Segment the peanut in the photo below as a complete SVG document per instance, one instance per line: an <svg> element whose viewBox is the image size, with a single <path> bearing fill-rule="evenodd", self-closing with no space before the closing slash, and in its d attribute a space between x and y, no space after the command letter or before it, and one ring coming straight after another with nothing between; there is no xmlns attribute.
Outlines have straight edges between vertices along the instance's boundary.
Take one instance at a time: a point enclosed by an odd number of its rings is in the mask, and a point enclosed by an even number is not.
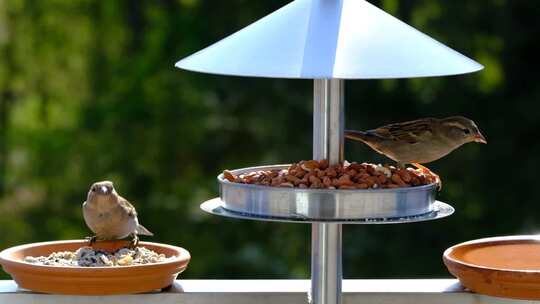
<svg viewBox="0 0 540 304"><path fill-rule="evenodd" d="M223 173L224 178L231 182L235 182L235 177L230 171L226 170Z"/></svg>
<svg viewBox="0 0 540 304"><path fill-rule="evenodd" d="M323 170L327 169L329 165L328 160L320 160L319 163L319 169Z"/></svg>
<svg viewBox="0 0 540 304"><path fill-rule="evenodd" d="M391 176L391 180L396 184L402 186L405 184L404 182L399 175L400 174L395 173Z"/></svg>
<svg viewBox="0 0 540 304"><path fill-rule="evenodd" d="M355 184L350 180L350 176L346 174L338 178L338 186L350 186Z"/></svg>
<svg viewBox="0 0 540 304"><path fill-rule="evenodd" d="M335 169L333 168L327 168L325 171L327 176L332 177L336 177L337 175L337 173Z"/></svg>
<svg viewBox="0 0 540 304"><path fill-rule="evenodd" d="M397 172L401 178L405 183L409 183L411 180L412 179L408 171L409 170L403 169L399 169Z"/></svg>
<svg viewBox="0 0 540 304"><path fill-rule="evenodd" d="M298 185L301 181L302 180L297 177L293 175L287 175L286 178L286 180L296 185Z"/></svg>
<svg viewBox="0 0 540 304"><path fill-rule="evenodd" d="M353 176L357 175L357 171L353 169L351 169L347 171L347 173L349 176Z"/></svg>
<svg viewBox="0 0 540 304"><path fill-rule="evenodd" d="M322 182L318 177L314 176L310 176L309 178L309 182L311 182L313 184L321 184Z"/></svg>
<svg viewBox="0 0 540 304"><path fill-rule="evenodd" d="M328 187L332 186L332 181L329 177L325 176L322 181L324 186L328 188Z"/></svg>
<svg viewBox="0 0 540 304"><path fill-rule="evenodd" d="M310 171L314 170L319 168L319 164L318 162L314 160L309 160L311 161L306 161L301 164L300 166L303 170Z"/></svg>
<svg viewBox="0 0 540 304"><path fill-rule="evenodd" d="M367 173L361 173L358 178L364 180L370 177L371 175Z"/></svg>

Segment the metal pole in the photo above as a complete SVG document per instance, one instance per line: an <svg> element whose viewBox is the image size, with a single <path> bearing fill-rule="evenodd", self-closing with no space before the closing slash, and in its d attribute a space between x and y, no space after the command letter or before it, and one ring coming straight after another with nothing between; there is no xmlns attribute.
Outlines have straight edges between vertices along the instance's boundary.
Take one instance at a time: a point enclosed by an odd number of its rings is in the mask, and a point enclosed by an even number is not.
<svg viewBox="0 0 540 304"><path fill-rule="evenodd" d="M337 79L316 79L314 83L314 93L313 158L319 160L327 158L330 164L336 164L343 161L344 100L344 81ZM342 266L342 224L317 223L312 225L312 256L311 269L312 273L310 302L314 304L341 304Z"/></svg>

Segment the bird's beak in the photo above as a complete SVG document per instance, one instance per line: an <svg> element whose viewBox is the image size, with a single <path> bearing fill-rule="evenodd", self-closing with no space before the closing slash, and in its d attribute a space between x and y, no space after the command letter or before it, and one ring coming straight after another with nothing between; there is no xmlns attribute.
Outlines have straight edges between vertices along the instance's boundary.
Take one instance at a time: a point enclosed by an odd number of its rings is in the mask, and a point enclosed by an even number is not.
<svg viewBox="0 0 540 304"><path fill-rule="evenodd" d="M105 186L101 186L100 189L103 194L107 194L109 191L109 189Z"/></svg>
<svg viewBox="0 0 540 304"><path fill-rule="evenodd" d="M479 132L476 136L475 134L474 141L480 143L487 144L487 141L484 136L480 133Z"/></svg>

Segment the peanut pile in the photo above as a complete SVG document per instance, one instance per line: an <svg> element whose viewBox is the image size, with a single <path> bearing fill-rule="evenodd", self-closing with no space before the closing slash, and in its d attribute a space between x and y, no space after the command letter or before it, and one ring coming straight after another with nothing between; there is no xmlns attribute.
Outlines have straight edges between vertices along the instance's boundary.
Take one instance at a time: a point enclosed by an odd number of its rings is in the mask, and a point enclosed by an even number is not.
<svg viewBox="0 0 540 304"><path fill-rule="evenodd" d="M322 189L362 189L395 188L418 186L436 183L437 176L424 172L420 169L408 168L397 168L393 166L385 165L385 166L366 163L350 163L346 161L342 164L329 166L328 162L325 160L318 161L314 160L308 160L293 164L288 169L278 170L256 171L238 175L235 175L226 169L223 173L224 178L231 182L278 187Z"/></svg>

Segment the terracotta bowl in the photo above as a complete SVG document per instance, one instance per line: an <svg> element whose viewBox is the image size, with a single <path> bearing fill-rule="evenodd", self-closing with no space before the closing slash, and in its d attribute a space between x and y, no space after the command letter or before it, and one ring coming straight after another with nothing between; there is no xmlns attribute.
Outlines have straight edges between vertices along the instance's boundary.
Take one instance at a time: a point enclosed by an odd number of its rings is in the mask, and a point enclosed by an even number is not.
<svg viewBox="0 0 540 304"><path fill-rule="evenodd" d="M500 297L530 300L540 300L540 236L532 235L500 237L481 239L467 242L450 247L444 252L443 260L449 271L460 280L463 285L472 291L481 294Z"/></svg>
<svg viewBox="0 0 540 304"><path fill-rule="evenodd" d="M182 248L168 245L148 242L140 242L139 245L174 258L166 262L151 264L129 266L107 267L69 267L34 265L23 261L25 256L47 256L53 252L64 251L74 251L87 244L85 240L69 240L28 244L9 248L0 253L0 263L5 271L10 274L21 288L47 293L79 295L102 295L140 293L161 289L171 285L179 273L185 270L190 260L190 253ZM97 243L92 247L109 251L114 251L129 244L127 241L106 241Z"/></svg>

